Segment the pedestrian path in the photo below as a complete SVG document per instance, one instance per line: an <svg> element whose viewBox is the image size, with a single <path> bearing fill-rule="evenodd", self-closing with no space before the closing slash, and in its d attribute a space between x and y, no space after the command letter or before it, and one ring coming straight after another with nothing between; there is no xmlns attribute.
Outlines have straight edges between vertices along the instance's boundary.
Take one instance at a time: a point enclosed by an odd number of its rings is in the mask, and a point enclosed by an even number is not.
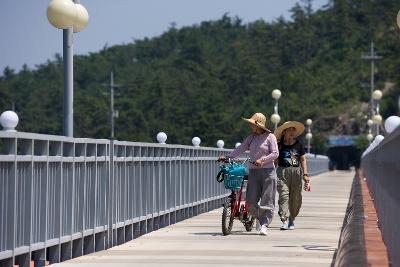
<svg viewBox="0 0 400 267"><path fill-rule="evenodd" d="M296 230L281 231L279 218L276 213L269 230L268 236L260 236L254 231L248 233L240 223L235 223L232 234L228 236L222 236L221 229L221 208L178 223L140 237L134 240L111 249L84 256L54 265L59 267L76 266L94 267L113 266L271 266L331 266L337 246L351 188L354 172L334 171L311 177L311 192L303 192L303 205L299 216L296 220Z"/></svg>

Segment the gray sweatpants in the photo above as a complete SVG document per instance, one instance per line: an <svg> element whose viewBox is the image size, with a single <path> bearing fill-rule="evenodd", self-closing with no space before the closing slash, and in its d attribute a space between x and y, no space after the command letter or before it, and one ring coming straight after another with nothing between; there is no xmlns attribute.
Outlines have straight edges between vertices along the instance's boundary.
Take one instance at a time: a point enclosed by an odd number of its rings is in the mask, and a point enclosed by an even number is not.
<svg viewBox="0 0 400 267"><path fill-rule="evenodd" d="M260 169L249 169L249 176L246 195L246 200L249 206L249 213L259 219L261 225L269 225L272 221L274 212L275 204L275 198L277 183L277 179L276 172L274 168L264 168Z"/></svg>
<svg viewBox="0 0 400 267"><path fill-rule="evenodd" d="M279 201L278 199L279 209L278 215L279 214L281 221L285 221L289 218L293 220L296 218L299 213L302 203L302 169L299 167L285 167L287 168L278 167L277 171L278 179L278 183L277 187L279 195Z"/></svg>

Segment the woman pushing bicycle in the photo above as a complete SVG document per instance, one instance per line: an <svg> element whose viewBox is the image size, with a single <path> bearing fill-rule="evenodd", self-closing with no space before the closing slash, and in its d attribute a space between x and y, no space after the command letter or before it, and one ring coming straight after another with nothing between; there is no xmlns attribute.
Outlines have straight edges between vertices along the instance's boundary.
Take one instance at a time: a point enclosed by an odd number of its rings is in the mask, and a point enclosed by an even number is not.
<svg viewBox="0 0 400 267"><path fill-rule="evenodd" d="M232 151L227 157L232 158L238 157L239 155L248 150L250 151L250 159L256 163L249 165L249 175L246 196L246 200L249 206L249 210L250 214L258 219L261 225L260 234L263 235L267 235L267 227L271 222L273 217L275 205L275 198L277 182L276 172L274 166L274 161L279 155L276 137L271 132L265 125L266 121L266 117L261 113L256 113L249 119L242 118L250 124L252 134L245 138L242 144ZM220 156L219 160L225 160L225 156Z"/></svg>

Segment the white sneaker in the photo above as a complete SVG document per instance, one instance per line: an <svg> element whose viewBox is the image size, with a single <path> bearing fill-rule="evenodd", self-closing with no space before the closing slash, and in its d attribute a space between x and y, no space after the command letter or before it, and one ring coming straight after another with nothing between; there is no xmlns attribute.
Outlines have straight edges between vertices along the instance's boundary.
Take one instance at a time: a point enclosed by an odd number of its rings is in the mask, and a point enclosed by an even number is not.
<svg viewBox="0 0 400 267"><path fill-rule="evenodd" d="M288 223L289 222L285 221L281 224L283 225L279 228L282 230L288 230L289 228Z"/></svg>
<svg viewBox="0 0 400 267"><path fill-rule="evenodd" d="M294 221L289 219L288 229L290 230L294 230L295 229L294 222Z"/></svg>
<svg viewBox="0 0 400 267"><path fill-rule="evenodd" d="M258 219L256 219L256 231L261 231L261 227L260 223Z"/></svg>
<svg viewBox="0 0 400 267"><path fill-rule="evenodd" d="M263 225L261 226L260 235L264 235L265 237L267 234L267 226L265 225Z"/></svg>

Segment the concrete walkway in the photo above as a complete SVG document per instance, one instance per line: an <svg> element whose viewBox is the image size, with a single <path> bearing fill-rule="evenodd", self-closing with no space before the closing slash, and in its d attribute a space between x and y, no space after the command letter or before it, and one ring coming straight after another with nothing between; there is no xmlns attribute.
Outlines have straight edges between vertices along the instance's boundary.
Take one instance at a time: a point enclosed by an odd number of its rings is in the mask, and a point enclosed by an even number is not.
<svg viewBox="0 0 400 267"><path fill-rule="evenodd" d="M239 222L234 225L233 234L228 236L221 236L221 215L222 209L212 211L145 235L132 241L108 250L88 255L58 264L53 266L91 266L96 267L111 266L236 266L330 266L336 250L351 188L354 172L343 172L335 171L311 177L311 192L303 192L303 206L296 221L296 231L281 231L279 218L276 213L273 221L270 227L268 236L261 236L254 230L248 234Z"/></svg>

